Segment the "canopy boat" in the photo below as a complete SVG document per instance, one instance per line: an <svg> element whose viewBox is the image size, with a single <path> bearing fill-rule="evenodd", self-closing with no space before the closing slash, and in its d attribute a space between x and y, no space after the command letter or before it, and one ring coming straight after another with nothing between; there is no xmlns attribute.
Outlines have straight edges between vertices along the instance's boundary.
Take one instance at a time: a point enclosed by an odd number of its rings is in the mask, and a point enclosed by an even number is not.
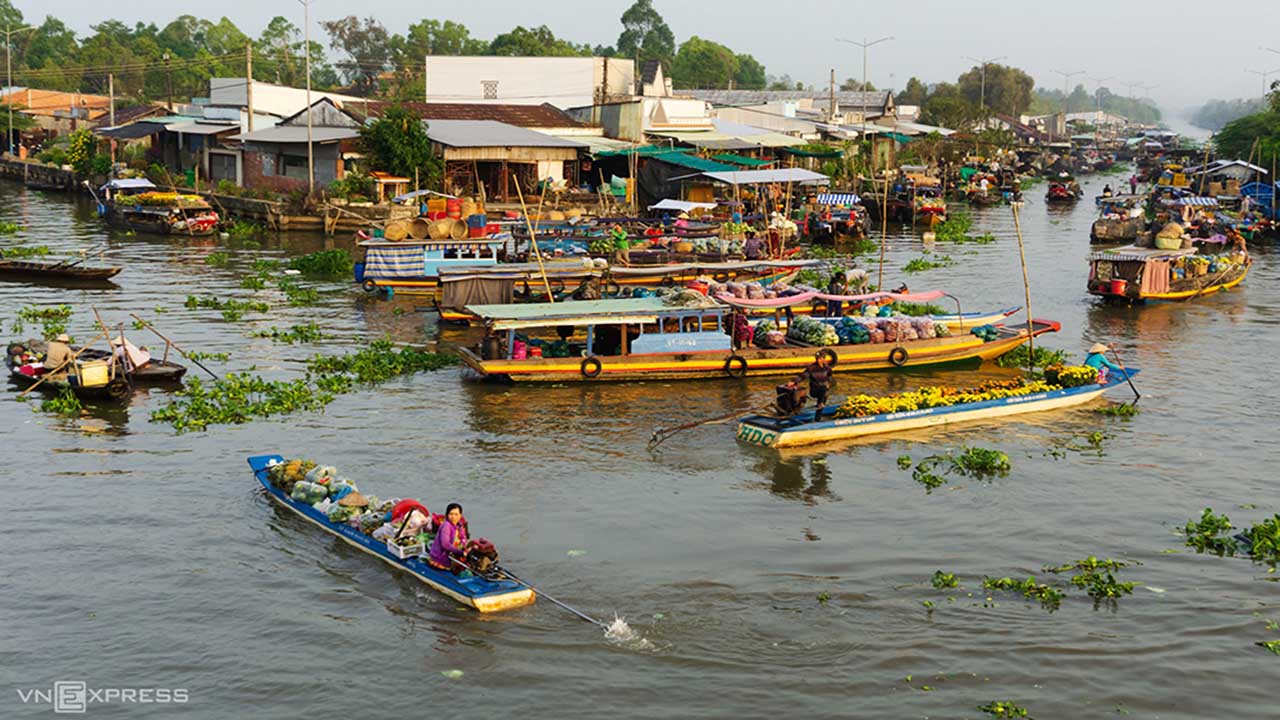
<svg viewBox="0 0 1280 720"><path fill-rule="evenodd" d="M1027 413L1047 411L1078 405L1094 400L1107 390L1127 382L1125 372L1114 372L1102 383L1097 382L1071 387L1042 383L1026 385L1022 394L989 393L989 399L869 415L842 417L841 406L826 407L819 418L810 410L786 417L751 415L742 419L737 426L736 437L740 442L755 446L780 449L856 438L876 434L891 433L968 422L978 422ZM1127 368L1128 378L1140 371ZM985 397L977 392L975 397Z"/></svg>
<svg viewBox="0 0 1280 720"><path fill-rule="evenodd" d="M1131 245L1095 252L1087 256L1090 267L1087 288L1089 293L1111 301L1135 303L1150 300L1187 300L1211 293L1230 289L1240 284L1247 275L1252 261L1247 252L1222 250L1220 244L1217 251L1193 248L1182 248L1171 250Z"/></svg>
<svg viewBox="0 0 1280 720"><path fill-rule="evenodd" d="M111 225L136 231L167 235L206 236L216 232L219 216L200 195L160 191L147 179L113 179L99 189L104 194L99 202L98 212Z"/></svg>
<svg viewBox="0 0 1280 720"><path fill-rule="evenodd" d="M68 261L53 263L25 260L10 260L0 259L0 280L19 282L32 282L37 283L49 280L63 282L104 283L122 271L123 267L118 266L102 267L89 267L73 264Z"/></svg>
<svg viewBox="0 0 1280 720"><path fill-rule="evenodd" d="M11 382L25 389L39 384L38 389L48 392L59 392L69 388L77 397L93 400L99 399L122 400L130 395L132 387L120 364L107 359L84 359L84 351L67 368L65 374L56 379L43 379L46 369L40 361L20 361L14 350L19 345L34 352L39 343L31 342L10 342L7 347L5 362Z"/></svg>
<svg viewBox="0 0 1280 720"><path fill-rule="evenodd" d="M1036 335L1061 329L1058 323L1039 320L1025 326L985 326L984 339L973 334L822 347L789 339L774 347L734 347L726 315L730 308L690 290L673 297L569 302L552 304L468 306L468 311L482 318L487 335L479 346L458 349L466 365L483 377L522 382L555 382L597 380L693 379L795 374L810 364L819 349L833 355L837 372L931 366L994 359Z"/></svg>
<svg viewBox="0 0 1280 720"><path fill-rule="evenodd" d="M408 239L401 241L392 241L379 238L363 240L356 245L364 251L364 257L354 264L355 279L367 292L384 291L429 295L435 295L438 289L441 269L462 267L471 268L496 266L506 243L504 236L458 239Z"/></svg>
<svg viewBox="0 0 1280 720"><path fill-rule="evenodd" d="M1100 214L1091 227L1090 242L1102 244L1126 242L1136 240L1144 225L1144 216L1141 208L1142 196L1132 195L1115 196L1098 198L1097 203L1101 209Z"/></svg>
<svg viewBox="0 0 1280 720"><path fill-rule="evenodd" d="M187 373L187 367L164 359L152 359L142 365L131 369L127 372L131 380L136 383L158 384L178 382ZM92 349L86 349L81 353L80 358L87 361L96 360L109 361L113 353L104 350ZM73 352L77 349L73 346Z"/></svg>
<svg viewBox="0 0 1280 720"><path fill-rule="evenodd" d="M461 578L449 572L434 568L418 556L402 558L390 550L385 541L376 540L350 525L331 522L326 515L312 506L288 496L271 482L269 472L271 468L286 461L279 454L248 457L250 467L272 501L314 525L336 536L348 544L410 574L430 587L455 601L484 613L503 611L531 604L535 601L535 593L526 587L508 579L491 579L480 576Z"/></svg>
<svg viewBox="0 0 1280 720"><path fill-rule="evenodd" d="M466 310L467 305L510 304L520 302L547 302L547 285L556 301L572 294L583 281L594 279L602 296L613 298L649 295L658 288L671 288L697 282L699 278L710 278L716 282L753 281L767 286L794 275L798 270L819 265L817 260L727 262L723 263L681 263L650 266L610 267L602 262L565 259L535 263L505 263L489 267L463 267L440 269L439 298L436 303L442 320L457 323L470 323L478 318Z"/></svg>

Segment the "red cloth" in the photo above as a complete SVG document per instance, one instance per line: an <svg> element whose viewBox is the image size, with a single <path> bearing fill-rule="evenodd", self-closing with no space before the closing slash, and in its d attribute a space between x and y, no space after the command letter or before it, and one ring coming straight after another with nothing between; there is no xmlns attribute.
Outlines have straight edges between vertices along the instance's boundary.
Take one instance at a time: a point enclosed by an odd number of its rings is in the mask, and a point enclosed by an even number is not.
<svg viewBox="0 0 1280 720"><path fill-rule="evenodd" d="M392 523L397 523L402 519L410 512L415 509L419 510L424 516L431 517L429 510L417 500L411 499L402 499L393 506L392 513Z"/></svg>

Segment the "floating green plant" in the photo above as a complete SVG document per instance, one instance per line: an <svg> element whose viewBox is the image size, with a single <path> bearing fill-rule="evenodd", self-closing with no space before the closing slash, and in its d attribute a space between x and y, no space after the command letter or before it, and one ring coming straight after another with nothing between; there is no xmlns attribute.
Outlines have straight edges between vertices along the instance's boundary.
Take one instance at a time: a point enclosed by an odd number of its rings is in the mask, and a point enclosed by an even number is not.
<svg viewBox="0 0 1280 720"><path fill-rule="evenodd" d="M36 257L41 257L49 255L52 252L48 246L40 245L42 246L17 246L5 248L0 248L0 258L15 259L20 259Z"/></svg>
<svg viewBox="0 0 1280 720"><path fill-rule="evenodd" d="M1056 573L1075 572L1070 580L1073 585L1083 589L1096 600L1115 600L1125 595L1130 595L1138 583L1118 581L1114 575L1130 563L1111 559L1101 560L1094 556L1059 566L1043 568L1047 572Z"/></svg>
<svg viewBox="0 0 1280 720"><path fill-rule="evenodd" d="M931 579L931 583L935 589L959 588L959 581L956 575L952 573L946 573L941 570L936 570Z"/></svg>
<svg viewBox="0 0 1280 720"><path fill-rule="evenodd" d="M205 259L205 264L214 267L226 267L230 261L230 253L223 251L219 251L209 254Z"/></svg>
<svg viewBox="0 0 1280 720"><path fill-rule="evenodd" d="M911 260L901 269L906 273L916 273L950 266L954 264L954 260L950 256L944 255L936 256L934 260L930 260L927 256L918 257Z"/></svg>
<svg viewBox="0 0 1280 720"><path fill-rule="evenodd" d="M983 588L992 591L1012 591L1021 592L1025 598L1038 600L1044 608L1051 611L1059 608L1065 595L1062 591L1042 583L1038 583L1034 577L1028 577L1023 580L1016 580L1010 577L1003 577L997 579L987 578L983 580Z"/></svg>
<svg viewBox="0 0 1280 720"><path fill-rule="evenodd" d="M82 403L70 388L64 387L57 396L43 400L40 405L40 411L54 413L68 417L78 417L82 410Z"/></svg>
<svg viewBox="0 0 1280 720"><path fill-rule="evenodd" d="M344 249L329 249L294 258L289 261L289 268L300 271L304 277L320 279L341 279L349 277L353 270L353 260L350 253Z"/></svg>
<svg viewBox="0 0 1280 720"><path fill-rule="evenodd" d="M993 701L984 705L978 706L979 710L986 713L995 718L1027 718L1027 720L1035 720L1028 715L1029 710L1010 701Z"/></svg>
<svg viewBox="0 0 1280 720"><path fill-rule="evenodd" d="M274 326L267 330L257 331L251 334L255 337L270 338L273 342L287 344L320 342L328 337L322 331L319 325L314 322L300 325L295 325L286 330Z"/></svg>

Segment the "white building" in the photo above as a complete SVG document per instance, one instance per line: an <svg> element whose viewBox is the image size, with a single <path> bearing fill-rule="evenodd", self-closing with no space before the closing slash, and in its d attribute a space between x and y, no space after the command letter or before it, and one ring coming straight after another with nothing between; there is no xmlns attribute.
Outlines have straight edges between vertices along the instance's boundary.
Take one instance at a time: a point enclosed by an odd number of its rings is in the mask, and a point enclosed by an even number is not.
<svg viewBox="0 0 1280 720"><path fill-rule="evenodd" d="M463 103L550 104L562 109L632 98L636 93L636 76L634 60L618 58L591 57L429 56L426 60L426 94L428 102Z"/></svg>
<svg viewBox="0 0 1280 720"><path fill-rule="evenodd" d="M295 115L307 107L307 91L303 88L296 88L257 81L253 81L252 99L254 120L252 129L257 130L276 125L281 119ZM247 107L249 101L248 84L244 78L211 78L208 102L202 102L203 118L239 121L244 132L249 130ZM327 98L339 103L360 103L365 99L340 94L313 90L311 94L312 103Z"/></svg>

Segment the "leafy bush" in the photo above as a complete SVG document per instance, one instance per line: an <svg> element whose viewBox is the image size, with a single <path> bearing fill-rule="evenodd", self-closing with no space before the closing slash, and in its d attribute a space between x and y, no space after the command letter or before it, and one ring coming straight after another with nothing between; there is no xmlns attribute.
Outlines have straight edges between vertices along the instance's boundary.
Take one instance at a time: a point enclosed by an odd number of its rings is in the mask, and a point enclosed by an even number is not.
<svg viewBox="0 0 1280 720"><path fill-rule="evenodd" d="M355 172L346 174L342 179L333 181L329 187L330 194L337 197L355 201L357 197L364 198L372 196L376 190L373 178L367 175Z"/></svg>
<svg viewBox="0 0 1280 720"><path fill-rule="evenodd" d="M66 160L78 174L86 175L93 171L93 164L96 153L96 139L90 130L82 128L72 133L69 138Z"/></svg>
<svg viewBox="0 0 1280 720"><path fill-rule="evenodd" d="M112 169L112 164L110 156L100 154L94 156L91 161L91 170L93 174L105 176L110 174Z"/></svg>

